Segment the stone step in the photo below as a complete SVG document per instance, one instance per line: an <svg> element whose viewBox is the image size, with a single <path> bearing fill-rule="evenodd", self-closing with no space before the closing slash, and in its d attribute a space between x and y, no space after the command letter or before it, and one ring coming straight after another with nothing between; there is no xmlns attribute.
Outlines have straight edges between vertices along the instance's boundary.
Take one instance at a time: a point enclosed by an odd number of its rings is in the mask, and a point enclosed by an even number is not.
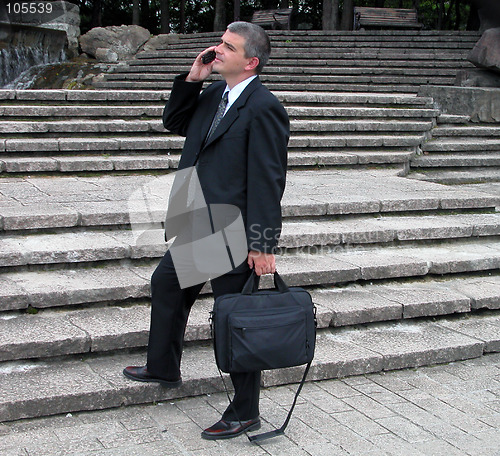
<svg viewBox="0 0 500 456"><path fill-rule="evenodd" d="M473 238L500 235L500 214L477 214L469 215L453 215L406 217L381 217L377 219L366 217L358 217L340 221L305 221L287 222L283 225L283 229L279 244L281 249L311 249L315 250L315 246L346 246L414 241L461 238ZM136 243L137 239L143 231L93 231L32 235L5 235L1 241L0 267L68 263L91 262L110 260L133 259L163 256L166 249L162 229L149 230L150 237L147 243Z"/></svg>
<svg viewBox="0 0 500 456"><path fill-rule="evenodd" d="M215 365L212 348L208 346L186 346L183 357L183 386L177 389L163 389L157 384L132 382L123 376L122 371L126 365L142 365L145 361L145 353L76 356L71 358L37 361L7 362L0 365L1 392L0 397L0 421L5 421L85 410L95 410L218 392L223 390ZM499 318L497 313L460 319L439 319L435 321L408 321L401 323L383 323L366 327L320 330L317 339L315 358L308 377L310 381L449 362L476 357L498 350ZM303 372L303 367L263 372L263 387L274 385L298 382Z"/></svg>
<svg viewBox="0 0 500 456"><path fill-rule="evenodd" d="M299 253L280 255L277 260L279 272L290 286L315 286L407 278L430 278L436 275L442 275L497 271L500 267L500 244L492 237L476 240L471 238L457 241L433 241L430 245L407 242L403 247L393 246L380 247L367 245L346 246L311 246L299 249ZM108 260L98 267L89 268L77 262L89 260L97 261L92 248L73 252L69 257L56 250L52 256L39 250L31 254L31 265L60 263L65 267L57 269L7 270L1 274L3 285L0 291L1 311L81 305L145 298L149 296L150 277L165 249L145 252L137 256L143 259L139 262L123 261L127 254L125 246L114 246L106 251L101 248L101 260ZM14 257L11 266L24 262ZM89 244L95 240L90 235L87 240ZM3 266L9 266L8 262L2 258ZM123 265L108 261L113 258Z"/></svg>
<svg viewBox="0 0 500 456"><path fill-rule="evenodd" d="M369 92L386 93L395 94L393 93L415 94L419 91L420 85L399 84L395 85L389 82L386 84L356 84L344 83L340 84L328 83L309 83L301 82L299 87L305 90L315 92L335 91L336 92ZM129 90L133 89L142 90L152 90L156 89L161 90L171 89L172 82L162 80L153 82L137 81L104 81L93 82L93 86L97 88L112 90ZM267 82L266 87L272 91L297 91L298 87L296 83L287 83Z"/></svg>
<svg viewBox="0 0 500 456"><path fill-rule="evenodd" d="M30 101L44 101L36 105L46 106L49 101L94 102L105 102L104 107L116 105L122 102L133 103L141 106L147 102L161 102L162 107L169 97L171 91L147 90L118 90L114 91L100 90L67 90L61 89L39 90L20 90L0 89L0 99L4 104L13 100L22 101L26 103ZM377 104L403 105L432 107L434 99L427 97L422 97L411 94L388 94L366 93L309 93L301 91L275 92L278 99L286 105L292 103L309 104L328 103L329 107L339 104L343 105L360 104L366 105ZM88 103L80 106L87 107Z"/></svg>
<svg viewBox="0 0 500 456"><path fill-rule="evenodd" d="M306 50L300 47L287 49L283 48L278 48L273 50L273 58L277 58L284 59L288 58L301 59L324 59L373 60L377 59L382 60L433 60L437 62L452 60L461 60L466 59L467 53L474 46L468 46L463 49L424 49L380 48L364 48L354 49L348 45L343 48L314 48ZM138 54L146 58L166 58L170 57L177 58L190 58L193 60L205 47L205 45L194 45L189 49L183 49L183 44L179 49L161 50ZM211 46L218 43L210 43L206 46Z"/></svg>
<svg viewBox="0 0 500 456"><path fill-rule="evenodd" d="M487 168L481 167L479 168L468 168L464 170L456 169L451 170L445 169L432 170L432 169L425 170L425 173L418 172L413 172L407 176L410 178L417 179L424 181L450 185L459 185L486 182L500 182L500 167L489 167Z"/></svg>
<svg viewBox="0 0 500 456"><path fill-rule="evenodd" d="M469 123L471 119L470 116L464 115L441 114L437 117L437 123L441 125L455 124L466 125Z"/></svg>
<svg viewBox="0 0 500 456"><path fill-rule="evenodd" d="M500 153L489 153L465 154L454 155L440 154L434 154L415 157L411 161L411 167L420 168L449 167L455 167L459 168L466 167L500 167Z"/></svg>
<svg viewBox="0 0 500 456"><path fill-rule="evenodd" d="M330 36L324 34L300 36L295 31L286 35L276 36L269 32L272 48L320 48L325 47L329 48L342 47L359 48L357 47L382 48L388 47L393 48L417 49L436 48L448 48L452 49L469 48L473 46L480 35L476 34L466 37L444 37L437 34L433 36L420 36L402 35L395 37L383 36L375 34L359 36L357 31L345 36ZM186 49L203 44L213 44L214 40L220 39L220 35L204 36L200 34L191 34L189 38L185 36L173 37L166 37L167 45L159 44L156 49ZM163 37L159 36L158 41Z"/></svg>
<svg viewBox="0 0 500 456"><path fill-rule="evenodd" d="M59 121L63 124L67 122L68 126L80 125L85 118L91 118L95 121L103 122L104 121L111 122L117 125L122 125L126 122L138 121L135 117L139 118L143 117L156 118L160 119L163 112L164 106L152 106L147 108L136 106L121 107L117 106L112 107L98 106L20 106L0 106L0 111L5 118L13 117L26 119L37 118L40 126L32 128L44 130L46 125L49 131L56 132L59 125L39 118L72 118L77 117L82 119L70 121ZM435 109L427 108L411 108L403 106L399 108L381 107L337 106L330 107L324 106L286 106L287 111L290 117L308 118L323 117L336 117L359 118L363 120L371 118L384 118L388 119L407 118L432 118L439 112ZM5 129L13 127L13 132L22 131L22 120L11 121L6 125ZM318 100L317 103L328 103L328 100ZM154 120L148 120L141 123L146 124ZM96 122L86 122L90 125ZM109 121L105 118L114 118ZM347 100L345 104L351 104Z"/></svg>
<svg viewBox="0 0 500 456"><path fill-rule="evenodd" d="M315 69L319 67L330 68L334 68L340 70L346 67L361 69L367 67L376 69L381 68L391 70L394 68L400 69L409 68L418 69L436 68L436 60L404 60L396 58L391 60L387 59L344 59L320 58L312 60L307 58L301 59L290 55L281 57L280 56L272 55L264 70L266 72L282 66L295 68L296 67L308 67ZM190 66L195 58L195 53L187 58L184 53L174 57L167 52L143 52L136 55L135 60L129 60L115 67L115 70L120 71L122 67L147 66L151 68L157 65L162 66ZM471 63L463 60L463 56L459 56L457 59L441 60L439 62L438 68L443 69L457 69L474 67Z"/></svg>
<svg viewBox="0 0 500 456"><path fill-rule="evenodd" d="M180 154L170 153L166 155L151 155L132 153L121 155L104 153L99 155L35 157L18 157L0 159L0 173L20 174L33 173L75 173L86 172L99 173L112 172L155 171L176 170L180 159ZM392 165L402 165L397 168L403 173L415 152L402 150L359 150L347 149L343 151L333 152L311 151L299 152L289 151L288 156L288 168L319 167L317 166L331 167L345 166L350 167L362 167L376 164L388 167Z"/></svg>
<svg viewBox="0 0 500 456"><path fill-rule="evenodd" d="M36 142L31 138L20 138L0 140L0 153L16 153L35 152L39 155L48 153L75 154L92 152L96 154L127 154L134 151L152 153L181 153L185 139L177 136L112 136L107 137L92 137L88 138L72 137L49 138L45 137L37 138ZM391 135L383 131L378 134L363 134L354 131L339 135L330 134L312 135L309 131L302 135L291 135L288 145L289 150L296 150L305 151L317 148L326 148L330 150L340 148L363 148L386 147L390 148L415 147L423 143L423 135L415 132L399 132L399 135ZM109 169L113 169L110 162Z"/></svg>
<svg viewBox="0 0 500 456"><path fill-rule="evenodd" d="M82 310L40 310L37 314L5 313L0 315L0 362L36 358L46 358L64 355L102 352L147 346L150 317L150 305L141 302L128 306L119 306L115 305L102 307L96 306ZM500 276L486 276L467 278L455 278L440 282L414 282L399 284L372 285L337 288L308 289L317 308L318 328L337 327L385 321L464 313L481 309L500 310ZM191 312L185 338L186 342L201 342L211 340L209 315L213 305L213 297L203 296L196 303ZM264 285L272 286L267 279Z"/></svg>
<svg viewBox="0 0 500 456"><path fill-rule="evenodd" d="M413 76L405 74L397 75L379 75L375 74L359 75L351 75L347 79L345 75L313 74L263 74L259 75L261 80L266 85L274 83L293 83L298 85L303 83L318 84L337 84L341 83L354 85L371 83L376 84L388 84L393 85L397 84L416 85L430 84L437 85L452 85L455 80L455 74L451 74L444 76L435 76L429 75L417 76ZM135 73L109 73L105 75L106 82L117 82L122 81L153 82L161 84L160 88L164 88L163 84L172 83L173 80L177 73L142 73L137 74Z"/></svg>
<svg viewBox="0 0 500 456"><path fill-rule="evenodd" d="M473 152L496 151L500 151L500 138L487 139L483 138L473 138L458 138L454 139L446 138L434 139L425 143L422 147L422 150L426 152L447 152L451 153L456 152Z"/></svg>
<svg viewBox="0 0 500 456"><path fill-rule="evenodd" d="M32 137L36 135L47 137L51 134L59 136L65 135L88 134L113 135L138 133L143 134L167 133L160 119L150 120L125 120L121 119L103 120L92 120L83 119L79 120L51 121L0 121L0 133L7 139L9 135L28 135ZM290 127L292 134L296 132L307 132L370 131L429 131L433 125L432 121L407 121L389 119L385 120L359 119L347 120L304 120L306 119L296 120L292 117ZM306 112L306 116L317 114L322 117L328 114L328 109L317 108L312 112Z"/></svg>
<svg viewBox="0 0 500 456"><path fill-rule="evenodd" d="M495 137L500 138L500 125L469 124L468 125L458 126L440 126L432 131L432 137L447 137L451 139L458 136L471 137L487 137L492 140Z"/></svg>
<svg viewBox="0 0 500 456"><path fill-rule="evenodd" d="M65 228L111 227L130 226L130 222L163 223L171 186L175 175L171 173L164 175L137 175L69 177L43 177L5 178L0 181L0 227L3 231L34 230ZM500 204L500 198L480 192L398 177L394 171L385 169L365 170L290 170L287 175L287 184L282 202L283 217L344 216L366 214L379 214L421 211L430 214L436 211L474 210L480 211L493 209ZM146 209L144 194L152 196L147 198L149 213Z"/></svg>
<svg viewBox="0 0 500 456"><path fill-rule="evenodd" d="M363 67L359 68L341 67L342 68L331 67L312 67L292 66L287 62L278 66L268 66L262 74L267 76L276 75L298 75L302 74L311 75L381 75L385 76L390 75L399 76L397 75L413 76L439 76L452 77L456 76L457 68L408 68ZM133 74L140 73L160 73L163 75L175 75L189 71L192 62L187 62L181 65L175 65L171 62L162 65L154 64L148 61L139 66L139 61L131 61L135 64L122 65L115 68L113 72L114 75L125 73Z"/></svg>
<svg viewBox="0 0 500 456"><path fill-rule="evenodd" d="M268 30L267 32L271 40L283 40L287 38L294 38L306 41L315 41L320 37L326 40L367 41L373 41L374 37L377 37L377 41L403 40L414 41L453 41L455 40L475 42L480 37L480 33L476 31L456 31L448 30L444 31L430 30L370 30L348 31L327 31L309 30L305 31L295 30L291 31L285 30ZM205 32L193 34L178 34L158 35L164 38L170 43L183 42L187 43L215 37L220 39L220 32Z"/></svg>

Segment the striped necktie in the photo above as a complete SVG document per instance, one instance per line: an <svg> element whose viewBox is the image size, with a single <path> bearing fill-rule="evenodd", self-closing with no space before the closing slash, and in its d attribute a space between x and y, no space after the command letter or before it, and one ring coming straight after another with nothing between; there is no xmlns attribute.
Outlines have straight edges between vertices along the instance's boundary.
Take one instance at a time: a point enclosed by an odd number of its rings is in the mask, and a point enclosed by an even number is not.
<svg viewBox="0 0 500 456"><path fill-rule="evenodd" d="M215 130L219 124L223 117L227 106L228 100L228 91L226 91L223 96L219 104L217 111L215 115L206 140L208 141L208 140Z"/></svg>

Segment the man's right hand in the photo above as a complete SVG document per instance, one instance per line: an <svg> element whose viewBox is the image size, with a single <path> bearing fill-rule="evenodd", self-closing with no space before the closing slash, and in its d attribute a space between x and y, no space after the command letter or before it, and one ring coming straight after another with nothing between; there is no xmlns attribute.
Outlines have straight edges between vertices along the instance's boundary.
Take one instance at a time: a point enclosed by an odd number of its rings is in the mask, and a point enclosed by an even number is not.
<svg viewBox="0 0 500 456"><path fill-rule="evenodd" d="M187 82L198 82L203 81L209 77L213 69L214 61L208 64L203 64L202 57L205 53L216 49L217 46L211 46L200 53L196 58L194 62L188 75L185 80Z"/></svg>

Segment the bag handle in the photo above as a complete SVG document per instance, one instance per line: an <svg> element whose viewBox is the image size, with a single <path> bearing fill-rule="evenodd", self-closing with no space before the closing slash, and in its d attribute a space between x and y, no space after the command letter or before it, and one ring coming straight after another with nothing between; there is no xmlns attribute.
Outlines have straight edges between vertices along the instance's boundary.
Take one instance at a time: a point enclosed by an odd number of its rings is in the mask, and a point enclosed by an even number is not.
<svg viewBox="0 0 500 456"><path fill-rule="evenodd" d="M258 291L260 281L260 277L255 273L255 269L253 269L251 274L247 280L242 290L242 294L246 295L250 295ZM288 287L277 271L274 274L274 286L279 292L284 293L289 291Z"/></svg>

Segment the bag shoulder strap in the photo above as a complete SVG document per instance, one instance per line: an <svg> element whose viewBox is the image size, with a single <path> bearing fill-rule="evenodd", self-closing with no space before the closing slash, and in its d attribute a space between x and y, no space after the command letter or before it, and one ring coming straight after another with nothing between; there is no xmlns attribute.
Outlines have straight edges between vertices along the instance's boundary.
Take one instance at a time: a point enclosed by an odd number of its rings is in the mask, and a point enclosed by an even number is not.
<svg viewBox="0 0 500 456"><path fill-rule="evenodd" d="M271 438L276 436L283 435L285 430L288 425L297 402L299 396L304 384L310 368L312 363L312 361L307 364L301 381L295 395L294 400L283 425L279 429L275 429L271 431L252 436L251 437L245 429L244 432L250 442L257 442ZM218 369L221 378L224 386L225 391L233 411L241 427L243 426L234 407L233 401L231 399L224 378L220 369Z"/></svg>

